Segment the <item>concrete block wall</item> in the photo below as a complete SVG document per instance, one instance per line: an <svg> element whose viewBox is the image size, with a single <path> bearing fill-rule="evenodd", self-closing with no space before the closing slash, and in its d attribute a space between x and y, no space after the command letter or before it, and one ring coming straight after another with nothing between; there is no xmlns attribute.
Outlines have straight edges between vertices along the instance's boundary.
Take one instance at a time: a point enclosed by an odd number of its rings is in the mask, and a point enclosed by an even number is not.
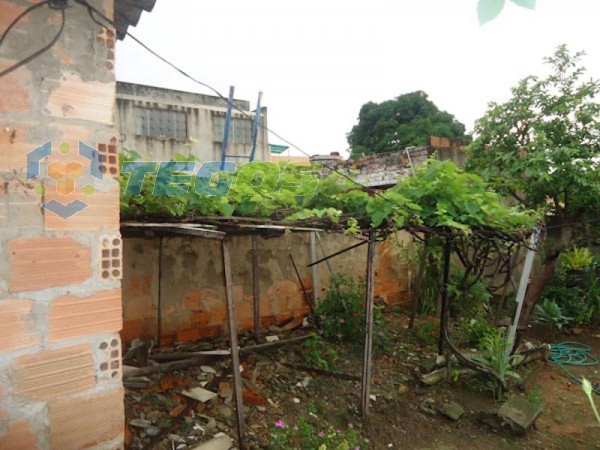
<svg viewBox="0 0 600 450"><path fill-rule="evenodd" d="M119 194L115 168L108 158L116 155L114 51L115 35L92 22L84 7L70 1L61 38L51 50L0 80L0 449L73 449L86 448L109 449L122 448L124 415L120 360L122 316L120 283L121 267L119 224ZM7 37L1 48L0 69L10 66L48 42L61 25L60 11L44 6L23 18ZM91 162L78 155L78 140L98 149L105 157L99 164L105 175L103 181L93 182L93 195L85 195L79 180L75 184L75 191L64 195L57 191L53 180L45 176L49 160L65 164L75 161L81 164L84 173L89 174ZM52 155L43 161L40 179L26 180L27 154L48 141L52 141ZM64 204L79 200L88 204L86 209L66 220L41 207L52 198ZM0 0L0 30L4 30L12 20L33 3L26 0ZM89 0L109 17L113 14L113 0ZM62 142L69 144L71 151L65 155L57 151ZM47 188L43 196L39 184Z"/></svg>
<svg viewBox="0 0 600 450"><path fill-rule="evenodd" d="M164 237L162 244L162 274L160 286L161 322L161 343L193 341L206 337L225 334L227 324L227 316L220 242L191 237ZM261 300L261 325L266 327L309 312L301 289L288 255L293 255L304 283L312 294L312 270L306 267L310 262L309 237L308 233L295 233L273 238L259 238L259 277ZM123 341L127 342L135 338L151 338L157 336L158 320L158 283L159 238L125 238L124 245L123 311L124 316ZM409 269L401 255L403 250L391 239L378 245L376 257L376 294L388 303L401 303L409 298ZM232 273L238 325L240 330L253 328L252 266L251 237L233 237L231 244ZM352 277L364 276L366 268L366 246L362 246L330 260L334 273ZM325 254L330 254L356 243L356 239L340 234L323 234L322 238ZM319 286L323 291L330 285L330 271L325 263L319 265ZM408 244L412 239L405 233L399 233L397 239Z"/></svg>

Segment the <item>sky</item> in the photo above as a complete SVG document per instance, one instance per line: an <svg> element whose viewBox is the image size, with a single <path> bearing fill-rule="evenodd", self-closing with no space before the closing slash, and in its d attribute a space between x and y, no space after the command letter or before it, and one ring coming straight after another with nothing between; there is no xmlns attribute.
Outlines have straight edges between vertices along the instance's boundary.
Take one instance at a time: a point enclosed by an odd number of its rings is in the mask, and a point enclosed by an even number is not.
<svg viewBox="0 0 600 450"><path fill-rule="evenodd" d="M254 109L259 91L263 91L263 106L268 106L268 126L308 154L327 154L336 150L347 156L347 134L356 123L361 106L368 101L381 102L415 90L424 90L439 108L452 114L470 130L485 112L489 101L504 101L510 97L510 88L528 74L544 74L543 58L552 54L557 46L564 43L572 50L586 50L584 61L589 77L600 78L600 2L596 0L538 0L535 12L508 3L498 18L482 27L477 23L476 0L185 0L159 0L151 13L144 12L137 26L128 28L131 33L155 51L197 78L226 94L230 85L235 85L235 98L249 100ZM209 94L209 90L190 81L150 54L131 39L127 38L117 45L117 80ZM277 137L269 136L270 144L283 143Z"/></svg>

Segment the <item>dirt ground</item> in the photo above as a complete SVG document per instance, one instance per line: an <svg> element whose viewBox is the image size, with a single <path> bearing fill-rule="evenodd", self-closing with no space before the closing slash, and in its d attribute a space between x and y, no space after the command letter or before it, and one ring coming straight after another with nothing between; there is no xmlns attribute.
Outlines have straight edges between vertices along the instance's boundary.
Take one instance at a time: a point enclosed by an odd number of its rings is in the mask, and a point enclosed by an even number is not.
<svg viewBox="0 0 600 450"><path fill-rule="evenodd" d="M499 449L600 449L600 427L580 386L574 384L558 366L540 361L531 363L520 369L521 379L509 394L521 396L538 403L543 402L543 409L534 426L525 436L506 429L493 429L480 421L481 414L499 407L482 379L464 378L431 386L423 385L417 378L418 368L424 359L435 354L435 348L420 341L406 326L407 315L400 311L387 311L386 317L393 333L393 344L388 354L377 356L374 361L372 391L377 400L371 402L369 420L363 423L359 413L360 383L300 368L306 364L301 343L265 352L243 355L246 425L247 448L253 449L266 448L276 422L282 419L291 426L310 411L318 411L312 416L339 428L356 427L370 440L369 448L375 450L393 448L426 450ZM192 449L219 431L236 439L235 410L231 389L231 368L227 358L208 361L205 367L198 367L131 380L126 385L126 445L128 449ZM535 327L524 334L523 341L549 344L572 340L590 345L593 355L600 355L600 334L595 330L586 330L576 335ZM362 355L338 344L336 371L357 376L361 373ZM427 402L439 406L449 401L456 401L465 411L458 421L453 421L438 413L425 411L422 405ZM195 401L181 394L183 390L201 386L220 395L204 403ZM194 345L178 346L177 350L227 349L226 341L221 339ZM573 373L600 383L600 366L574 368ZM268 334L278 334L281 339L308 332L302 328L290 334L272 328ZM252 339L242 337L242 346L254 344Z"/></svg>

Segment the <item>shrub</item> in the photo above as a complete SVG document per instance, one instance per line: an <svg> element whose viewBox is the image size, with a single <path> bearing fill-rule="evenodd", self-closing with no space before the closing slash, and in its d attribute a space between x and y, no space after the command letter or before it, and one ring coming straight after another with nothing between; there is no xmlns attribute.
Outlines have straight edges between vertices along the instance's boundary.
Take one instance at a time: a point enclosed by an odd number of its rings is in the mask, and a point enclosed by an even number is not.
<svg viewBox="0 0 600 450"><path fill-rule="evenodd" d="M332 286L326 293L324 298L315 309L315 313L319 318L323 336L340 340L346 340L356 344L364 343L365 327L365 295L366 289L364 281L357 281L341 276L332 278ZM389 337L383 317L382 307L374 304L373 346L375 350L385 350L389 342Z"/></svg>

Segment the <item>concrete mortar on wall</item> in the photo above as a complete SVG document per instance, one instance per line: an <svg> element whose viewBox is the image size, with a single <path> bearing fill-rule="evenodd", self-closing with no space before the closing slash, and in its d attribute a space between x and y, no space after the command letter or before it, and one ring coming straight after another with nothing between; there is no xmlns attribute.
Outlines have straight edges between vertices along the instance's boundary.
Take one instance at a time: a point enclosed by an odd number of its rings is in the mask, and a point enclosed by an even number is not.
<svg viewBox="0 0 600 450"><path fill-rule="evenodd" d="M44 199L34 192L36 184L26 180L27 153L51 140L54 153L61 142L68 142L76 155L79 140L95 148L116 141L115 116L114 36L94 23L81 5L69 1L64 30L57 44L38 58L0 80L0 249L0 424L0 448L30 449L120 448L123 444L123 398L120 368L112 352L121 348L119 333L122 321L119 279L105 279L100 276L100 240L103 235L119 238L118 196L106 198L104 204L96 205L93 195L82 215L65 220L40 207ZM60 27L60 11L43 6L23 19L3 43L0 67L5 68L31 53L33 43L46 41ZM32 4L26 0L0 0L0 11L16 16ZM107 175L102 183L94 183L97 195L118 189L118 182ZM113 14L113 0L89 0L109 17ZM77 410L88 399L99 399L102 408ZM77 421L67 420L69 410L79 411ZM50 181L42 164L42 181L49 187ZM111 427L98 426L107 417L111 417Z"/></svg>

